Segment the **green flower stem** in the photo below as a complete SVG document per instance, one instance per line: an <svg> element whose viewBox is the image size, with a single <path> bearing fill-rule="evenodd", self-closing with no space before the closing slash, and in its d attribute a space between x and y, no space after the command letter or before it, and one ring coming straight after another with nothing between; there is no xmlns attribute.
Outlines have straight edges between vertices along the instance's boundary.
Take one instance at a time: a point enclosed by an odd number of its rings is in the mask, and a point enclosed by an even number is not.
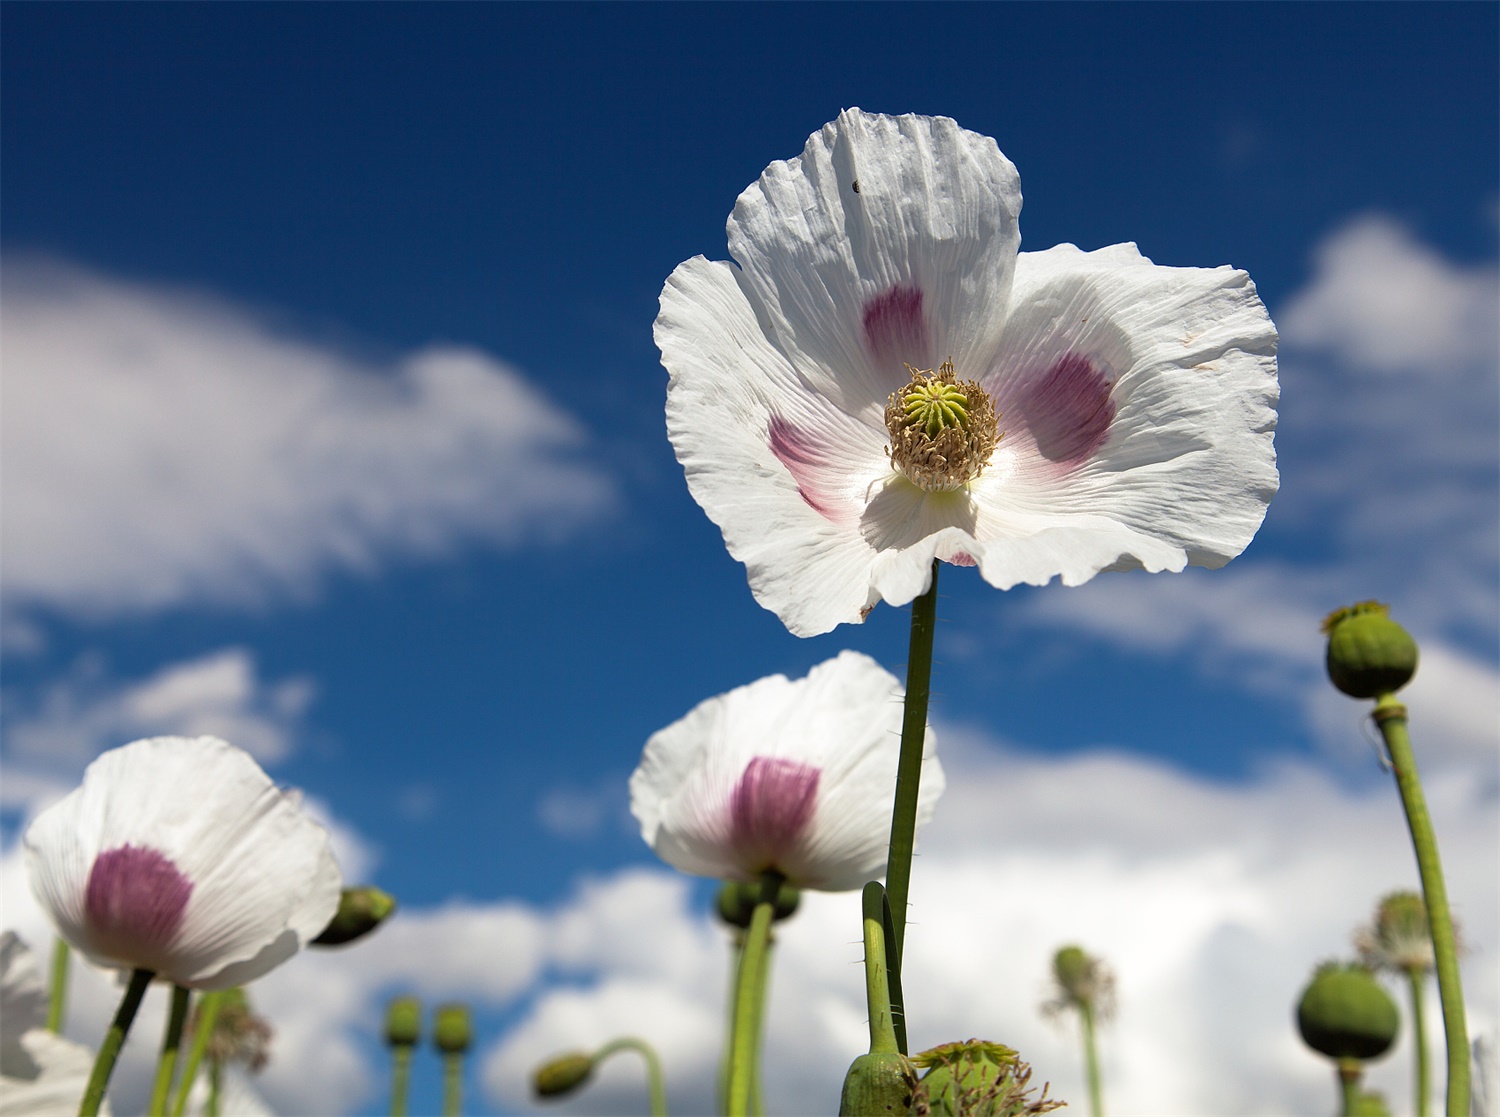
<svg viewBox="0 0 1500 1117"><path fill-rule="evenodd" d="M390 1107L390 1117L406 1117L407 1113L412 1049L410 1045L401 1044L392 1047L393 1068Z"/></svg>
<svg viewBox="0 0 1500 1117"><path fill-rule="evenodd" d="M746 933L736 985L727 1102L728 1117L750 1117L751 1097L758 1064L765 981L763 971L766 965L771 926L777 894L783 879L782 874L772 871L764 875L761 894Z"/></svg>
<svg viewBox="0 0 1500 1117"><path fill-rule="evenodd" d="M864 957L871 1054L888 1054L900 1052L893 1020L887 968L887 950L885 938L886 913L885 890L878 881L865 884L862 897Z"/></svg>
<svg viewBox="0 0 1500 1117"><path fill-rule="evenodd" d="M1092 1117L1103 1117L1102 1087L1096 1047L1095 1010L1091 1000L1082 1000L1079 1006L1087 1076L1092 1113Z"/></svg>
<svg viewBox="0 0 1500 1117"><path fill-rule="evenodd" d="M131 974L127 988L113 1021L101 1045L80 1105L79 1117L96 1117L102 1104L112 1071L138 1009L154 975L152 971L136 968Z"/></svg>
<svg viewBox="0 0 1500 1117"><path fill-rule="evenodd" d="M1411 967L1406 970L1411 993L1414 1055L1415 1063L1414 1080L1415 1102L1414 1111L1417 1117L1428 1117L1429 1108L1430 1078L1426 1039L1424 1000L1425 972L1419 967Z"/></svg>
<svg viewBox="0 0 1500 1117"><path fill-rule="evenodd" d="M205 1117L220 1117L222 1078L223 1065L221 1059L211 1058L209 1070L209 1093L205 1109Z"/></svg>
<svg viewBox="0 0 1500 1117"><path fill-rule="evenodd" d="M69 943L59 935L54 941L50 964L50 985L46 1029L55 1034L61 1034L64 1023L71 949Z"/></svg>
<svg viewBox="0 0 1500 1117"><path fill-rule="evenodd" d="M444 1086L443 1117L459 1117L462 1106L462 1053L450 1052L444 1054Z"/></svg>
<svg viewBox="0 0 1500 1117"><path fill-rule="evenodd" d="M1361 1094L1360 1083L1362 1075L1362 1066L1358 1059L1346 1058L1338 1060L1336 1071L1340 1086L1341 1104L1341 1117L1354 1117Z"/></svg>
<svg viewBox="0 0 1500 1117"><path fill-rule="evenodd" d="M646 1063L650 1112L652 1117L667 1117L664 1077L660 1059L652 1046L640 1038L627 1036L614 1040L600 1048L593 1057L596 1063L616 1051L627 1049L634 1050L641 1054Z"/></svg>
<svg viewBox="0 0 1500 1117"><path fill-rule="evenodd" d="M1422 789L1407 728L1407 709L1389 693L1378 696L1373 714L1384 737L1392 763L1414 846L1430 925L1447 1048L1446 1117L1467 1117L1470 1109L1470 1055L1454 931L1435 834Z"/></svg>
<svg viewBox="0 0 1500 1117"><path fill-rule="evenodd" d="M892 994L892 1011L904 1032L904 1004L900 992L900 977L919 797L919 788L930 686L935 627L939 561L933 560L929 589L913 601L903 722L886 877L886 894L891 910L891 941L887 944Z"/></svg>
<svg viewBox="0 0 1500 1117"><path fill-rule="evenodd" d="M156 1076L147 1112L150 1117L165 1117L172 1083L188 1009L189 990L181 986L174 985L169 1013L165 1028Z"/></svg>
<svg viewBox="0 0 1500 1117"><path fill-rule="evenodd" d="M188 1056L172 1108L172 1117L182 1117L198 1070L206 1052L223 998L220 992L208 992L200 998L198 1006L198 1018Z"/></svg>

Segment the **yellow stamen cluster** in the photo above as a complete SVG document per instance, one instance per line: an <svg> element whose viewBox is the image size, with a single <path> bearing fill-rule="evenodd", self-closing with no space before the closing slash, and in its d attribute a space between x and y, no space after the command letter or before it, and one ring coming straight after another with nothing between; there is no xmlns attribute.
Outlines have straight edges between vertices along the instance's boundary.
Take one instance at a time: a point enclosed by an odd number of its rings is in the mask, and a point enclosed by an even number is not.
<svg viewBox="0 0 1500 1117"><path fill-rule="evenodd" d="M935 371L908 367L911 383L889 397L884 417L892 440L887 449L892 465L927 492L955 491L979 475L988 462L1001 437L992 401L976 381L958 381L951 358Z"/></svg>

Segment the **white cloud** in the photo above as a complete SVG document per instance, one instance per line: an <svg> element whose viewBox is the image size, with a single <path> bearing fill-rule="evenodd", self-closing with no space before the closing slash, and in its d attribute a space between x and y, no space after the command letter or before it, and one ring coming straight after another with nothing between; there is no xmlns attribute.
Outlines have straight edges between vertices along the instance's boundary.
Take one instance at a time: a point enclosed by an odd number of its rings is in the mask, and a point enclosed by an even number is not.
<svg viewBox="0 0 1500 1117"><path fill-rule="evenodd" d="M250 651L232 646L191 660L169 664L144 679L123 682L110 677L97 656L83 656L68 675L50 684L37 697L8 695L9 713L6 726L6 789L0 801L12 808L48 795L60 783L64 791L98 753L142 737L158 735L216 735L231 741L267 764L282 759L292 751L305 711L315 692L311 680L300 675L273 681L261 679Z"/></svg>
<svg viewBox="0 0 1500 1117"><path fill-rule="evenodd" d="M1497 344L1497 317L1500 313L1500 286L1493 266L1460 268L1417 240L1408 229L1386 216L1371 215L1355 220L1325 239L1315 251L1315 276L1276 318L1286 343L1299 348L1333 350L1351 367L1375 373L1493 362Z"/></svg>
<svg viewBox="0 0 1500 1117"><path fill-rule="evenodd" d="M306 593L331 570L373 571L393 557L442 555L467 539L505 546L565 538L612 503L612 483L585 459L589 440L579 424L538 384L476 349L448 345L426 348L385 367L310 341L284 336L246 310L203 295L111 279L70 266L13 260L6 265L4 295L4 591L10 604L43 605L79 614L115 614L197 603L247 603L275 595Z"/></svg>

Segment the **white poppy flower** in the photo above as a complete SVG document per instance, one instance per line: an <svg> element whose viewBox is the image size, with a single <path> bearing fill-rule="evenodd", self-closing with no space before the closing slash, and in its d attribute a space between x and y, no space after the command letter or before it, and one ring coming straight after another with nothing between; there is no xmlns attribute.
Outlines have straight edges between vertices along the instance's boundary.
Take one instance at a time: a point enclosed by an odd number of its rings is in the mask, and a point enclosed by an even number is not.
<svg viewBox="0 0 1500 1117"><path fill-rule="evenodd" d="M44 1027L47 997L33 954L13 931L6 931L0 938L0 1117L72 1117L77 1111L92 1070L95 1054L84 1046L51 1033ZM107 1102L101 1112L106 1117L109 1111Z"/></svg>
<svg viewBox="0 0 1500 1117"><path fill-rule="evenodd" d="M885 870L901 730L903 690L897 680L867 656L847 650L795 682L776 674L710 699L651 737L630 783L632 812L640 823L644 840L666 861L684 872L721 879L755 881L772 869L799 887L836 891L858 888ZM925 734L918 822L927 821L945 784L930 727Z"/></svg>
<svg viewBox="0 0 1500 1117"><path fill-rule="evenodd" d="M654 334L670 376L666 424L693 496L723 532L730 554L747 565L751 590L797 635L815 635L864 618L879 600L904 605L928 588L932 559L977 567L986 581L1005 590L1018 583L1078 585L1109 569L1173 570L1225 564L1250 542L1278 485L1273 446L1276 417L1276 332L1247 274L1237 270L1157 267L1128 243L1087 252L1070 245L1019 255L1020 180L995 142L942 117L878 116L851 109L810 137L801 157L773 163L739 198L727 224L730 263L695 257L674 270L663 291Z"/></svg>
<svg viewBox="0 0 1500 1117"><path fill-rule="evenodd" d="M326 830L306 813L297 794L279 790L248 754L220 739L163 737L142 740L102 754L88 767L81 786L35 819L23 838L32 890L64 938L98 966L148 970L183 986L213 991L252 981L289 958L326 927L338 906L342 878Z"/></svg>

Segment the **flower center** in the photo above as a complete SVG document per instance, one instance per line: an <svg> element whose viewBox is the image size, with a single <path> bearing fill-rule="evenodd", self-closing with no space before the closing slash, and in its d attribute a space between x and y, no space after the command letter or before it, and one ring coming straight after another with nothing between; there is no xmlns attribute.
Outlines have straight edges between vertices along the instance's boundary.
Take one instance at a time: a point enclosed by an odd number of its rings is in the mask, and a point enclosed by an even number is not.
<svg viewBox="0 0 1500 1117"><path fill-rule="evenodd" d="M976 381L958 381L951 358L935 371L907 367L911 377L909 385L889 397L884 417L892 440L887 449L891 463L916 485L928 492L954 491L982 473L1001 437L992 400Z"/></svg>

